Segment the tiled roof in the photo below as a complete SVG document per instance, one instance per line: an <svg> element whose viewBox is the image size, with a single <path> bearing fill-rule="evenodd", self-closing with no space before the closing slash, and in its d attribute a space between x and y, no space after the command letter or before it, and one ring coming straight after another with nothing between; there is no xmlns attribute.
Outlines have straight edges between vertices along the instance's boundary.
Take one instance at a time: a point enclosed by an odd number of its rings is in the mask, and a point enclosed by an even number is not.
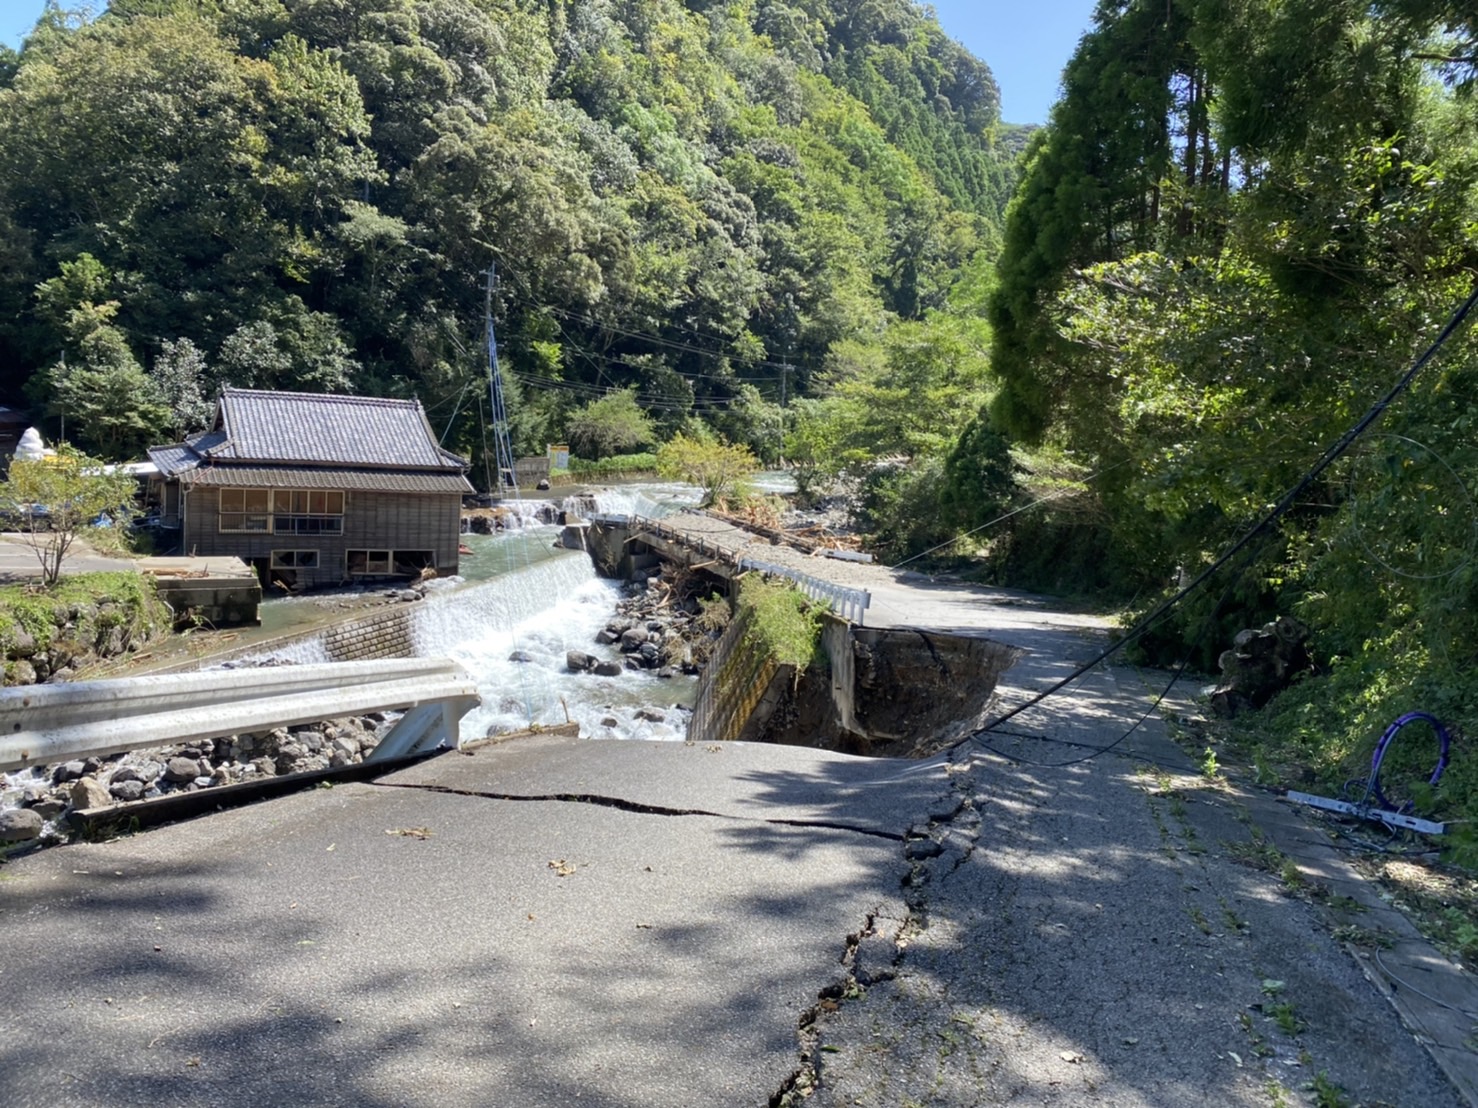
<svg viewBox="0 0 1478 1108"><path fill-rule="evenodd" d="M184 444L171 445L149 448L147 452L149 457L159 468L162 475L170 478L199 464L200 458L190 447Z"/></svg>
<svg viewBox="0 0 1478 1108"><path fill-rule="evenodd" d="M199 467L184 478L190 485L268 488L322 489L419 493L463 494L474 490L461 472L426 473L375 469L355 469L278 466L224 465Z"/></svg>
<svg viewBox="0 0 1478 1108"><path fill-rule="evenodd" d="M468 461L440 447L418 401L334 395L308 394L227 388L218 403L215 428L187 438L184 443L151 448L148 454L167 478L219 463L229 468L252 463L301 467L322 466L426 472L457 476L461 488ZM229 480L210 478L210 484L234 483ZM342 485L316 484L310 487L350 487Z"/></svg>
<svg viewBox="0 0 1478 1108"><path fill-rule="evenodd" d="M227 388L219 403L217 428L228 436L222 444L200 450L215 460L464 470L468 463L440 448L418 401L338 395L294 393Z"/></svg>

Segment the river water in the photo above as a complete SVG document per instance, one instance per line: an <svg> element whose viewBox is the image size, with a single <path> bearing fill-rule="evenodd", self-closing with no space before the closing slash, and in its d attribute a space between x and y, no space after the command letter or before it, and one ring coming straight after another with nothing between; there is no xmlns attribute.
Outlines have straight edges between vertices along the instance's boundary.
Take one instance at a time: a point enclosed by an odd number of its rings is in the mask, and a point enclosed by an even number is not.
<svg viewBox="0 0 1478 1108"><path fill-rule="evenodd" d="M463 718L462 739L574 721L584 737L661 740L683 740L697 682L693 677L658 678L652 670L629 670L614 678L567 672L566 653L573 648L606 660L622 658L616 647L597 645L594 637L613 617L622 586L597 577L587 553L554 548L561 528L538 523L540 501L506 502L520 525L492 536L464 535L462 540L474 552L461 560L462 577L430 582L427 597L412 609L412 635L418 657L452 657L475 677L483 704ZM599 490L592 494L598 513L661 516L697 502L700 491L687 485L643 483ZM311 598L268 601L263 607L263 623L280 631L292 629ZM255 656L309 663L328 660L320 641L312 638Z"/></svg>

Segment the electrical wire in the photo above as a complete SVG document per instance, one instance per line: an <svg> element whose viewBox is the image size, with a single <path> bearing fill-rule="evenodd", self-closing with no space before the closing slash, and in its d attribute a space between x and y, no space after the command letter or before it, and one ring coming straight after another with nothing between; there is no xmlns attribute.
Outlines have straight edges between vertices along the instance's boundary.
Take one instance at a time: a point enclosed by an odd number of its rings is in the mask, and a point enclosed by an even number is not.
<svg viewBox="0 0 1478 1108"><path fill-rule="evenodd" d="M694 411L725 411L738 401L731 398L696 398L689 404L670 397L653 396L637 392L638 403L645 409L679 413ZM510 375L527 387L565 391L590 399L599 399L621 389L615 387L602 387L579 382L569 382L540 377L525 373L516 372Z"/></svg>
<svg viewBox="0 0 1478 1108"><path fill-rule="evenodd" d="M1478 1020L1478 1012L1471 1011L1454 1005L1439 999L1411 984L1391 971L1381 959L1378 947L1372 947L1372 953L1375 961L1383 973L1397 986L1413 993L1442 1008L1459 1014L1468 1019Z"/></svg>
<svg viewBox="0 0 1478 1108"><path fill-rule="evenodd" d="M1064 489L1059 492L1037 500L1001 515L985 524L965 532L898 563L889 568L897 569L948 547L953 544L1005 521L1032 508L1075 494L1078 489ZM1130 459L1124 459L1082 479L1081 484L1086 484L1126 464Z"/></svg>
<svg viewBox="0 0 1478 1108"><path fill-rule="evenodd" d="M1466 320L1478 301L1477 285L1436 338L1380 399L1322 455L1318 461L1281 497L1271 509L1201 573L1141 619L1116 642L1066 676L997 719L949 745L948 750L978 739L993 729L1056 694L1147 633L1185 599L1261 537L1265 542L1272 537L1272 525L1282 518L1311 484L1355 443L1364 432L1399 398ZM1114 742L1089 755L1057 766L1073 765L1100 756L1124 742L1164 700L1189 663L1186 659L1147 712ZM995 752L1011 760L1026 761L999 751ZM1210 624L1210 620L1203 622L1203 635ZM1239 571L1228 591L1240 577Z"/></svg>
<svg viewBox="0 0 1478 1108"><path fill-rule="evenodd" d="M533 298L515 294L516 298L532 308L623 337L699 356L739 362L746 365L793 371L797 367L791 362L775 361L767 357L748 355L740 353L723 353L620 327L605 321L553 306L536 302ZM715 336L714 342L732 342L732 339L721 339Z"/></svg>

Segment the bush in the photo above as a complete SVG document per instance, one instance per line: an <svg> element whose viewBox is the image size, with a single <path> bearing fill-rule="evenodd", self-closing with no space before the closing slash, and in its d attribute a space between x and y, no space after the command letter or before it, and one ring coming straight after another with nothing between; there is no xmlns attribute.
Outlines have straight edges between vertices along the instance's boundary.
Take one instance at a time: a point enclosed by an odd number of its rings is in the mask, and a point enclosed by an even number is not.
<svg viewBox="0 0 1478 1108"><path fill-rule="evenodd" d="M741 579L738 602L739 613L750 615L746 636L752 649L775 658L780 663L794 666L798 674L805 671L816 658L820 637L820 610L796 588L752 574Z"/></svg>
<svg viewBox="0 0 1478 1108"><path fill-rule="evenodd" d="M707 441L679 434L660 448L657 456L658 470L666 477L682 479L705 490L700 507L709 507L733 495L741 479L759 469L758 461L748 448L719 441Z"/></svg>

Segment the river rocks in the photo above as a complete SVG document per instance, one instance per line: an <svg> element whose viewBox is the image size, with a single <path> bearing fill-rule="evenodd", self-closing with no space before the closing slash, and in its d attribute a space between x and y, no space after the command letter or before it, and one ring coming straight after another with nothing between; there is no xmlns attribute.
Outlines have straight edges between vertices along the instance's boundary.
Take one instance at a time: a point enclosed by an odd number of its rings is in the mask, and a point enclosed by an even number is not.
<svg viewBox="0 0 1478 1108"><path fill-rule="evenodd" d="M72 783L68 794L72 808L84 810L108 806L113 800L109 792L96 778L87 776Z"/></svg>
<svg viewBox="0 0 1478 1108"><path fill-rule="evenodd" d="M593 671L599 660L590 654L576 650L568 650L566 658L566 665L569 672L576 673Z"/></svg>
<svg viewBox="0 0 1478 1108"><path fill-rule="evenodd" d="M531 663L535 660L532 655L526 651L520 650L515 650L509 655L508 660L515 663Z"/></svg>
<svg viewBox="0 0 1478 1108"><path fill-rule="evenodd" d="M146 787L142 781L131 779L120 781L116 779L110 782L108 790L112 797L123 802L129 802L141 799L146 791Z"/></svg>
<svg viewBox="0 0 1478 1108"><path fill-rule="evenodd" d="M164 775L166 780L177 783L189 782L199 775L200 770L198 760L185 757L170 758L165 766Z"/></svg>
<svg viewBox="0 0 1478 1108"><path fill-rule="evenodd" d="M19 807L0 812L0 819L27 827L64 817L71 810L90 810L147 800L177 792L191 792L251 780L351 766L364 760L399 718L399 713L375 713L371 716L335 720L312 726L198 740L181 746L66 762L41 770L39 777L10 778L8 795ZM43 841L61 841L61 833L49 830L39 834Z"/></svg>
<svg viewBox="0 0 1478 1108"><path fill-rule="evenodd" d="M620 649L625 653L635 652L648 643L648 632L645 627L628 629L620 635Z"/></svg>
<svg viewBox="0 0 1478 1108"><path fill-rule="evenodd" d="M622 662L606 660L597 662L592 671L598 676L618 676L623 672L625 667Z"/></svg>
<svg viewBox="0 0 1478 1108"><path fill-rule="evenodd" d="M14 809L0 813L0 843L11 844L32 841L40 836L45 822L40 814L31 809Z"/></svg>
<svg viewBox="0 0 1478 1108"><path fill-rule="evenodd" d="M665 722L666 718L666 713L659 709L646 707L637 710L635 713L635 718L643 721L657 723Z"/></svg>
<svg viewBox="0 0 1478 1108"><path fill-rule="evenodd" d="M81 778L85 772L85 765L80 759L57 764L52 771L52 780L54 784L61 784Z"/></svg>

